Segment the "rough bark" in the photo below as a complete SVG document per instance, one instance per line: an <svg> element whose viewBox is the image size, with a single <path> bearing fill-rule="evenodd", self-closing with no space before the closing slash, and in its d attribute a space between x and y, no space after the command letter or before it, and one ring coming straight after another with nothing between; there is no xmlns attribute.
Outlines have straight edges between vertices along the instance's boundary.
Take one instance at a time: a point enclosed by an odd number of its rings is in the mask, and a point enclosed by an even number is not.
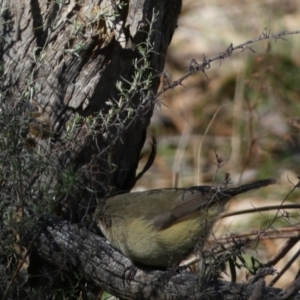
<svg viewBox="0 0 300 300"><path fill-rule="evenodd" d="M17 110L17 119L23 116L22 130L16 129L16 144L20 138L22 144L14 154L18 177L11 180L9 172L0 178L1 196L0 236L6 238L11 232L11 225L4 226L4 207L9 212L13 206L23 217L26 205L37 215L51 211L74 222L84 219L90 208L113 192L130 190L136 179L136 171L147 130L157 100L155 96L160 82L159 74L163 71L166 52L176 26L181 7L181 0L134 0L130 1L88 0L57 1L53 0L5 0L1 2L0 43L0 92L1 112ZM20 277L20 269L9 271L5 265L0 265L1 275L5 273L5 284L0 283L0 291L7 294L13 285L19 287L16 277ZM11 170L7 148L0 140L6 163L1 162L1 169ZM72 184L65 190L64 179L74 179L74 172L80 179ZM67 247L64 252L66 259L60 266L63 271L73 254L67 255ZM31 256L30 271L36 267L36 257ZM8 114L1 127L10 122L10 116L15 117L13 112ZM14 233L28 226L19 223ZM31 251L44 251L42 243ZM108 268L112 270L116 264L112 263ZM23 144L29 149L22 150ZM15 122L12 127L20 125ZM20 221L18 213L16 219Z"/></svg>
<svg viewBox="0 0 300 300"><path fill-rule="evenodd" d="M166 51L176 27L182 1L135 0L122 2L106 0L81 0L59 1L37 0L27 1L9 0L9 9L4 12L1 31L4 37L2 47L2 60L5 64L0 89L14 106L26 103L26 109L37 117L31 118L29 130L58 172L70 166L81 174L81 183L86 189L77 188L75 195L66 197L65 203L71 203L77 209L76 203L81 202L95 203L96 197L104 197L114 191L126 191L131 189L135 181L135 174L144 142L147 128L156 102L155 95L160 82L158 74L163 70ZM117 82L122 82L124 90L129 89L137 72L141 75L137 87L127 95L122 97L116 87ZM147 54L148 66L142 59L139 47L147 48L147 37L152 48ZM51 172L42 181L55 187L57 172ZM76 125L71 139L67 140L69 128ZM156 19L151 25L153 29L150 33L150 23L156 13ZM151 83L145 83L151 75ZM75 120L79 114L80 122Z"/></svg>
<svg viewBox="0 0 300 300"><path fill-rule="evenodd" d="M123 256L106 243L104 239L98 235L89 232L78 225L69 225L65 222L59 221L53 219L44 222L44 229L33 242L38 250L38 254L45 259L58 266L64 266L64 269L71 271L75 269L81 270L85 279L103 288L121 299L250 299L287 299L294 296L294 299L300 299L300 295L296 293L300 287L300 279L295 280L292 285L283 290L270 287L264 284L264 280L258 277L256 281L252 279L250 283L232 283L220 280L207 282L202 281L197 275L191 273L187 270L178 273L174 270L163 271L142 269L133 265L129 259Z"/></svg>

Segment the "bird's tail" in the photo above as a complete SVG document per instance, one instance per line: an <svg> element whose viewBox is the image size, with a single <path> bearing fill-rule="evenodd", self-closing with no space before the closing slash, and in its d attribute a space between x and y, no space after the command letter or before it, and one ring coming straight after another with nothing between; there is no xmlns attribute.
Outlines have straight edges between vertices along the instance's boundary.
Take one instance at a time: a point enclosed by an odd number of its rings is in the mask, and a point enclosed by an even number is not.
<svg viewBox="0 0 300 300"><path fill-rule="evenodd" d="M268 178L270 179L266 179L260 180L245 184L235 188L226 189L224 192L224 194L229 194L227 195L235 196L242 193L255 189L272 184L274 184L278 181L277 180L273 178Z"/></svg>

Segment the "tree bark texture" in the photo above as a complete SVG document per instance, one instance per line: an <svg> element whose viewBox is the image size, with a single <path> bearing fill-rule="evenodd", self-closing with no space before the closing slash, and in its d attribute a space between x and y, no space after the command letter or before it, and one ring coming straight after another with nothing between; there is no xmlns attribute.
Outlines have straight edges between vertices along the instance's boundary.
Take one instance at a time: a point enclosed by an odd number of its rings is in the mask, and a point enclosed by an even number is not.
<svg viewBox="0 0 300 300"><path fill-rule="evenodd" d="M95 201L95 197L104 197L114 191L129 191L135 183L135 175L149 122L156 102L155 96L160 82L160 74L164 67L165 54L176 26L181 7L181 0L172 1L146 0L121 1L103 0L71 0L67 1L43 0L22 1L18 0L7 0L6 4L9 9L4 12L1 30L3 36L2 45L2 60L4 64L1 85L1 91L15 106L22 105L32 113L28 131L58 171L70 166L81 174L81 183L86 189L77 188L75 195L68 195L66 202ZM55 187L57 173L52 171L42 181ZM142 55L141 47L146 54L148 65ZM121 83L121 91L115 87Z"/></svg>
<svg viewBox="0 0 300 300"><path fill-rule="evenodd" d="M225 299L251 299L287 299L294 296L294 299L300 299L300 296L296 294L300 287L300 279L295 280L292 285L288 287L284 290L267 286L265 286L263 279L258 277L256 281L252 279L251 283L233 283L220 280L212 281L208 282L202 281L198 275L193 274L186 270L179 273L174 270L162 271L136 268L129 259L125 257L108 245L102 237L93 233L88 232L86 229L74 224L70 225L61 221L52 219L44 222L43 230L33 242L40 256L58 266L64 266L64 269L71 271L75 269L79 269L83 272L84 278L98 286L102 287L121 299Z"/></svg>

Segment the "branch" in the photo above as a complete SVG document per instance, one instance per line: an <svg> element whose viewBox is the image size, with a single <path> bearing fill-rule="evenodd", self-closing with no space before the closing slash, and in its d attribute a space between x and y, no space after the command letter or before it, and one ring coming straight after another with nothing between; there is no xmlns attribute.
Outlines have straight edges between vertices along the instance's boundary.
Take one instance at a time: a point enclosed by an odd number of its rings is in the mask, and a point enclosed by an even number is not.
<svg viewBox="0 0 300 300"><path fill-rule="evenodd" d="M122 255L108 244L105 239L96 234L90 232L78 224L69 224L65 221L54 219L50 219L44 222L44 227L34 243L35 250L41 258L59 267L68 272L80 271L86 280L116 296L122 299L204 299L210 297L214 298L217 297L231 299L238 297L241 298L249 298L257 288L258 283L252 284L247 284L233 283L219 280L215 281L205 282L201 281L199 276L187 270L178 273L170 270L164 271L136 267L130 260ZM284 297L285 291L266 286L263 287L264 299L272 299L279 294ZM300 278L293 283L295 289L299 287ZM293 293L289 287L288 294ZM293 299L300 299L299 296Z"/></svg>
<svg viewBox="0 0 300 300"><path fill-rule="evenodd" d="M212 62L217 61L221 61L231 56L234 51L239 50L243 51L246 49L250 50L255 53L255 52L251 47L252 44L262 41L262 40L273 39L276 41L279 39L285 40L284 37L289 35L300 34L300 30L290 31L285 31L275 34L271 34L269 29L265 28L263 32L258 37L254 38L234 47L232 42L224 52L212 58L207 58L204 54L202 63L198 63L195 58L191 59L190 65L188 66L186 74L181 77L173 82L169 81L168 83L164 85L163 89L156 94L157 99L160 96L168 90L173 89L178 86L182 84L187 78L194 75L198 72L202 72L207 77L205 70L209 69ZM171 78L169 74L167 77ZM166 74L162 74L166 76Z"/></svg>

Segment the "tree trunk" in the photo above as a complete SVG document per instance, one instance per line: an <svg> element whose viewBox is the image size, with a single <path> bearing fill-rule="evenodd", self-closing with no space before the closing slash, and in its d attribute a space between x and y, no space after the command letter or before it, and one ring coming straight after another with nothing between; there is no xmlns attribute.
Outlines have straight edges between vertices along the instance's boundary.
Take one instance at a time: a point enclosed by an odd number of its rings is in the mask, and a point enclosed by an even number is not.
<svg viewBox="0 0 300 300"><path fill-rule="evenodd" d="M0 32L1 36L1 112L6 111L0 119L1 131L8 134L0 138L0 147L7 159L0 161L0 182L2 202L7 211L1 211L1 224L5 222L3 216L14 207L13 218L17 221L13 230L26 234L36 230L35 225L26 223L23 212L28 208L35 215L54 213L73 222L80 222L100 201L116 191L130 191L136 180L136 171L153 109L159 100L155 96L160 83L160 74L163 70L166 52L176 26L181 7L181 0L135 0L131 1L95 0L71 0L67 1L43 0L4 0L1 4ZM10 144L5 142L16 129L15 123L19 129L13 141L13 158L7 151ZM28 246L31 252L43 254L43 243ZM13 286L20 271L18 267L11 280L5 293ZM30 270L35 265L39 265L35 256L31 255ZM70 251L62 268L66 270L72 255ZM0 234L4 236L11 234L11 224ZM109 284L98 283L113 292L116 287L108 288ZM25 221L21 222L18 214L19 210ZM23 266L25 262L21 259L17 265ZM15 171L12 180L11 169Z"/></svg>
<svg viewBox="0 0 300 300"><path fill-rule="evenodd" d="M10 0L9 9L3 13L2 34L4 34L2 60L4 64L4 71L2 76L1 89L14 107L20 105L30 113L29 134L35 141L53 167L47 175L35 174L44 185L53 187L53 193L61 187L57 183L65 174L66 170L80 174L80 184L75 185L66 193L55 194L62 207L57 209L69 212L66 216L74 221L79 220L85 215L86 209L79 214L78 204L85 208L95 204L97 197L103 198L116 191L129 191L135 183L135 175L150 119L157 100L155 96L160 82L160 74L164 67L165 54L177 24L177 20L181 7L181 0L174 1L140 0L129 1L93 0L84 1L78 0L62 1L34 0L30 1Z"/></svg>

